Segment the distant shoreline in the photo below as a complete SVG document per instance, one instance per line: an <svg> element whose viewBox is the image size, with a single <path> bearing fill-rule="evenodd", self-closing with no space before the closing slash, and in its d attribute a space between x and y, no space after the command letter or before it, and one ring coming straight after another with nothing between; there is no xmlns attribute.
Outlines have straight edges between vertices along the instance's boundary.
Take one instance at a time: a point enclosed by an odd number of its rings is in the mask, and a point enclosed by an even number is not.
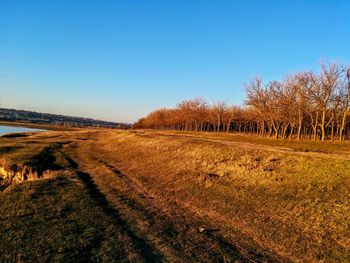
<svg viewBox="0 0 350 263"><path fill-rule="evenodd" d="M21 122L14 122L0 121L0 126L4 126L21 127L32 128L49 130L50 131L70 131L80 129L78 128L67 127L54 125L46 124L40 124Z"/></svg>

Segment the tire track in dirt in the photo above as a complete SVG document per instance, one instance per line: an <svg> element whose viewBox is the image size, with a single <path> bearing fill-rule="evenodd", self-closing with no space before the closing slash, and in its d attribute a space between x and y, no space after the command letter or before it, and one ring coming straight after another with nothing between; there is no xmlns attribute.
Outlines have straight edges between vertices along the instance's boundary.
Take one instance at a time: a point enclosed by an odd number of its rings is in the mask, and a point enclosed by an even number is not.
<svg viewBox="0 0 350 263"><path fill-rule="evenodd" d="M84 172L78 171L77 174L80 179L84 182L89 191L90 195L104 211L107 215L111 216L118 226L122 226L122 230L129 236L132 241L135 248L142 256L145 262L162 262L162 257L158 251L153 247L145 240L141 237L136 234L129 226L125 220L123 219L118 210L114 209L109 203L103 193L100 192L97 186L94 182L92 178L89 174Z"/></svg>
<svg viewBox="0 0 350 263"><path fill-rule="evenodd" d="M127 235L132 242L140 258L147 262L279 262L276 258L262 248L248 247L244 245L232 243L221 234L220 229L214 229L206 222L184 207L179 206L175 200L167 200L167 195L160 197L152 193L134 178L125 174L117 168L115 157L104 155L102 146L87 140L67 147L61 151L69 165L76 173L98 205L102 207L106 214L114 219L116 225L121 226L121 231Z"/></svg>
<svg viewBox="0 0 350 263"><path fill-rule="evenodd" d="M121 189L114 189L120 199L120 203L124 205L123 209L130 210L126 213L132 216L136 219L145 222L139 226L137 231L142 233L150 238L158 246L167 247L166 251L171 253L165 256L173 259L170 261L178 261L180 256L184 259L200 262L232 262L238 260L238 262L258 262L264 257L256 253L254 259L241 254L238 249L224 238L219 232L219 230L206 228L203 230L199 230L201 226L206 224L199 219L194 217L189 211L185 211L179 207L172 207L173 211L169 213L167 210L160 207L156 201L156 197L151 197L139 183L122 173L109 163L99 160L103 165L115 173L119 180L123 180L125 184L125 188ZM147 228L142 229L146 224Z"/></svg>
<svg viewBox="0 0 350 263"><path fill-rule="evenodd" d="M119 210L115 208L112 204L110 204L103 192L100 191L99 186L95 182L92 176L88 173L84 172L79 169L81 166L66 153L62 151L60 151L61 154L66 160L69 164L69 169L74 170L78 178L82 181L84 185L87 189L91 198L95 200L96 204L102 208L106 215L112 218L120 229L123 235L127 235L132 242L133 247L138 253L143 262L163 262L163 258L159 251L154 247L146 240L141 237L136 233L133 230L125 220ZM101 242L96 243L94 249L99 246L101 246ZM127 258L127 255L124 256Z"/></svg>

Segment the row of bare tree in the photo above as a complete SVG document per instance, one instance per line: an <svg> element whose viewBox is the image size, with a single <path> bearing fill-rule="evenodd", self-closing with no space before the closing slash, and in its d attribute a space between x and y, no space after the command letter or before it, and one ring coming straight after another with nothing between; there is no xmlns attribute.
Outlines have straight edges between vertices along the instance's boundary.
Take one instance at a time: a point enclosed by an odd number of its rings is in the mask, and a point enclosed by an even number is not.
<svg viewBox="0 0 350 263"><path fill-rule="evenodd" d="M246 103L245 107L231 106L222 101L211 103L202 98L196 98L179 103L176 108L169 109L163 108L154 111L144 118L140 119L134 126L135 128L168 129L192 131L238 132L278 138L303 139L301 138L319 139L323 141L327 139L341 141L350 138L350 68L346 65L323 63L318 74L311 71L289 75L282 81L271 81L265 85L261 79L256 78L245 84L246 98Z"/></svg>

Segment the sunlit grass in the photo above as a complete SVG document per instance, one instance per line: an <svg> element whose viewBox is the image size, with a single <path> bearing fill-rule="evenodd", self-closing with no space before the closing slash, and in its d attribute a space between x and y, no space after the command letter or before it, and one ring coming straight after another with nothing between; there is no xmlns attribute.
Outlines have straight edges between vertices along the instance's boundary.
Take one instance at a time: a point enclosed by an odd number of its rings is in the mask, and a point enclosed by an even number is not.
<svg viewBox="0 0 350 263"><path fill-rule="evenodd" d="M348 143L322 143L306 141L293 142L227 134L198 134L194 133L139 131L134 132L94 131L64 133L48 133L25 138L0 139L0 147L3 151L2 157L14 161L24 160L28 162L44 148L57 146L58 142L62 143L54 155L56 164L66 168L69 164L60 153L71 154L68 142L75 146L87 140L92 141L94 155L103 160L120 168L123 173L136 180L150 192L163 198L166 206L176 203L204 218L225 235L239 235L245 243L257 242L264 248L286 259L303 262L322 261L346 262L350 260L350 232L349 228L350 206L350 162L347 149ZM27 183L9 188L1 194L1 211L11 211L2 215L3 228L8 234L2 245L8 251L26 244L19 241L32 230L34 241L46 238L47 232L43 229L56 223L58 240L53 242L54 252L59 256L69 252L63 248L63 254L59 254L56 250L62 240L66 223L72 234L72 243L67 242L67 247L76 245L85 250L85 245L79 244L79 237L90 231L96 235L106 235L111 227L107 217L95 206L84 188L65 177L54 179ZM73 205L71 221L59 216L64 207ZM86 151L75 156L77 161L85 159L90 153ZM33 253L46 253L46 246L33 249ZM100 252L91 249L92 256ZM32 227L25 230L26 222ZM74 232L75 226L83 231ZM104 247L108 250L109 242ZM25 255L33 255L27 251Z"/></svg>
<svg viewBox="0 0 350 263"><path fill-rule="evenodd" d="M348 227L348 221L350 214L350 161L314 155L306 156L298 154L298 147L305 147L314 151L326 149L342 156L336 145L310 142L301 142L297 147L292 143L267 139L251 138L246 136L216 135L221 140L229 139L236 142L267 145L271 147L290 146L296 151L272 152L268 150L247 148L243 145L222 145L212 142L199 141L195 139L183 137L154 136L150 138L152 131L144 135L138 134L128 140L128 144L121 144L123 150L117 155L133 166L122 165L125 170L136 173L143 182L160 193L165 189L170 189L174 198L184 203L190 202L195 210L202 215L211 214L214 210L219 218L234 228L238 228L274 251L293 260L319 260L343 262L350 259L350 231ZM341 151L348 144L344 143L340 146Z"/></svg>

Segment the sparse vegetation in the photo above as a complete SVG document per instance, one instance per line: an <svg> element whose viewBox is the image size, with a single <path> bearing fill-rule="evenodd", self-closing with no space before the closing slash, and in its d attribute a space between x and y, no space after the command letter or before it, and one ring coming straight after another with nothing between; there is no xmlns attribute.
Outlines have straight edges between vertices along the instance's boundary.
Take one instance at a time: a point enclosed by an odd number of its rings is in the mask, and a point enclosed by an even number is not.
<svg viewBox="0 0 350 263"><path fill-rule="evenodd" d="M7 234L0 242L3 259L34 259L41 254L44 258L61 261L67 259L78 260L90 257L94 261L105 259L148 261L166 260L174 261L229 262L240 261L345 262L350 260L350 233L348 228L350 183L349 173L350 153L347 142L325 143L310 141L297 142L223 133L194 133L174 131L136 131L130 132L88 130L84 131L50 132L20 137L0 138L0 144L4 145L2 158L10 161L24 163L44 172L50 171L51 178L26 182L8 187L0 194L0 206L3 213L0 222L1 231ZM40 162L44 155L37 154L49 148L50 162ZM51 228L55 235L47 235L46 228ZM70 207L68 215L63 215L66 207Z"/></svg>
<svg viewBox="0 0 350 263"><path fill-rule="evenodd" d="M121 225L116 224L114 219L106 212L104 207L90 195L88 191L79 181L78 177L63 174L52 179L39 180L12 186L0 194L0 211L7 211L0 214L0 230L1 234L0 245L0 262L95 262L99 261L112 262L125 262L143 260L137 256L134 245Z"/></svg>
<svg viewBox="0 0 350 263"><path fill-rule="evenodd" d="M214 141L211 139L207 141L196 138L187 138L187 136L179 136L170 140L167 134L160 140L159 135L152 135L148 132L143 135L137 134L131 145L124 144L122 153L126 153L124 159L136 165L131 167L123 166L127 171L133 171L143 163L144 165L139 170L139 179L145 183L157 187L159 194L165 189L172 189L172 198L188 205L188 209L192 209L203 216L208 216L213 221L218 220L223 228L230 226L250 235L270 249L294 261L306 262L319 261L334 261L343 262L349 260L349 245L350 235L345 217L349 216L350 209L347 197L350 189L349 166L349 152L328 154L293 151L273 146L273 141L269 140L270 146L260 147L237 142L232 138L232 145L223 139ZM247 141L254 143L248 136ZM144 170L148 171L144 178Z"/></svg>

